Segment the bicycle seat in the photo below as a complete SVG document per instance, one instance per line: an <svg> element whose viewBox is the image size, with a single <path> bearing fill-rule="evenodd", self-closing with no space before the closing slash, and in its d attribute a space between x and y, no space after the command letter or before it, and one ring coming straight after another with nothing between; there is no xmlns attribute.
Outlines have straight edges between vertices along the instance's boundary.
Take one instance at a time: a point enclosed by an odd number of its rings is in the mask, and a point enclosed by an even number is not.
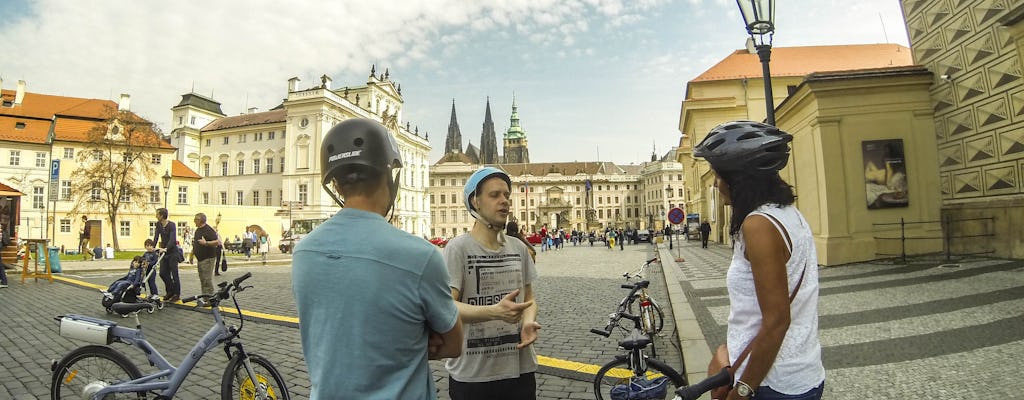
<svg viewBox="0 0 1024 400"><path fill-rule="evenodd" d="M619 341L618 345L623 348L627 350L631 350L639 348L643 348L647 346L651 343L651 339L648 337L639 333L638 331L635 331L630 334L630 336L620 341Z"/></svg>
<svg viewBox="0 0 1024 400"><path fill-rule="evenodd" d="M143 310L152 310L155 306L149 303L116 303L111 306L111 310L116 313L123 315Z"/></svg>

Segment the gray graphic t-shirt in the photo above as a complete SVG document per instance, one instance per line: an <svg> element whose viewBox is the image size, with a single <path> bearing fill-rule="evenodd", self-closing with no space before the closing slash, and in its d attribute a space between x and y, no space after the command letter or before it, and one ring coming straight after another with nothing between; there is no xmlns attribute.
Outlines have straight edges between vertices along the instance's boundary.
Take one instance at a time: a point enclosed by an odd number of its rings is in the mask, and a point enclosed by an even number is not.
<svg viewBox="0 0 1024 400"><path fill-rule="evenodd" d="M506 236L504 245L499 250L491 250L484 247L468 234L463 234L450 241L444 249L444 257L449 270L450 286L460 290L461 302L471 305L490 305L498 303L506 295L516 289L522 289L536 279L537 271L526 247L519 239ZM463 356L447 360L446 368L454 379L461 382L482 382L519 377L523 373L535 372L537 368L536 357L532 345L520 350L515 348L520 341L521 324L511 324L499 320L464 325ZM515 301L523 302L522 290Z"/></svg>

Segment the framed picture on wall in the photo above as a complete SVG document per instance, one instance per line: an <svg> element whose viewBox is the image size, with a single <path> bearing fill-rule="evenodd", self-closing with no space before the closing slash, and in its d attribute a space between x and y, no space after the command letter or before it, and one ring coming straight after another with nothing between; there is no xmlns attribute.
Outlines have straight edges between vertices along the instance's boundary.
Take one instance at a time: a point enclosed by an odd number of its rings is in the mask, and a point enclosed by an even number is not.
<svg viewBox="0 0 1024 400"><path fill-rule="evenodd" d="M884 140L862 141L862 149L866 194L867 209L878 209L900 207L905 207L909 206L908 179L902 139L890 139Z"/></svg>

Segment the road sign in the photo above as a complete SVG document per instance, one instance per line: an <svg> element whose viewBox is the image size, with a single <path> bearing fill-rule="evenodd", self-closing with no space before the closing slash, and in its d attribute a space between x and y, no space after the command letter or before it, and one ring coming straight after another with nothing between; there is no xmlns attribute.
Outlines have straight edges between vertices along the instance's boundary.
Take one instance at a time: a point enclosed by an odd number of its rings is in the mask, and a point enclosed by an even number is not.
<svg viewBox="0 0 1024 400"><path fill-rule="evenodd" d="M52 159L50 166L50 179L48 187L48 201L56 201L58 197L60 164L60 159Z"/></svg>
<svg viewBox="0 0 1024 400"><path fill-rule="evenodd" d="M60 163L60 159L51 159L50 175L50 179L53 181L59 180Z"/></svg>
<svg viewBox="0 0 1024 400"><path fill-rule="evenodd" d="M685 218L685 215L682 209L678 207L675 207L670 210L668 214L669 221L673 224L679 224L683 222Z"/></svg>

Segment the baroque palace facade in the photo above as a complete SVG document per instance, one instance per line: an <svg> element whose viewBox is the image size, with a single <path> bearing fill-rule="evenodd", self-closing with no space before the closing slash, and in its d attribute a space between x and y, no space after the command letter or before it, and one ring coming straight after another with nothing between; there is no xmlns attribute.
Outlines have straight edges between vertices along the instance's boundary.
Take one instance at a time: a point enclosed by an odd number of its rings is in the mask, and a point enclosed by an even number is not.
<svg viewBox="0 0 1024 400"><path fill-rule="evenodd" d="M452 237L468 231L474 224L464 205L463 188L469 176L482 166L494 166L509 174L513 183L510 214L526 232L535 232L543 228L587 231L602 230L607 227L663 229L665 222L666 209L682 205L684 195L682 166L676 159L675 148L660 157L653 153L651 160L640 165L619 165L609 162L530 162L526 130L521 126L517 104L513 101L509 126L503 137L503 155L498 156L496 134L488 99L479 148L470 143L463 152L462 136L453 102L444 156L430 168L429 198L432 226L430 237Z"/></svg>

